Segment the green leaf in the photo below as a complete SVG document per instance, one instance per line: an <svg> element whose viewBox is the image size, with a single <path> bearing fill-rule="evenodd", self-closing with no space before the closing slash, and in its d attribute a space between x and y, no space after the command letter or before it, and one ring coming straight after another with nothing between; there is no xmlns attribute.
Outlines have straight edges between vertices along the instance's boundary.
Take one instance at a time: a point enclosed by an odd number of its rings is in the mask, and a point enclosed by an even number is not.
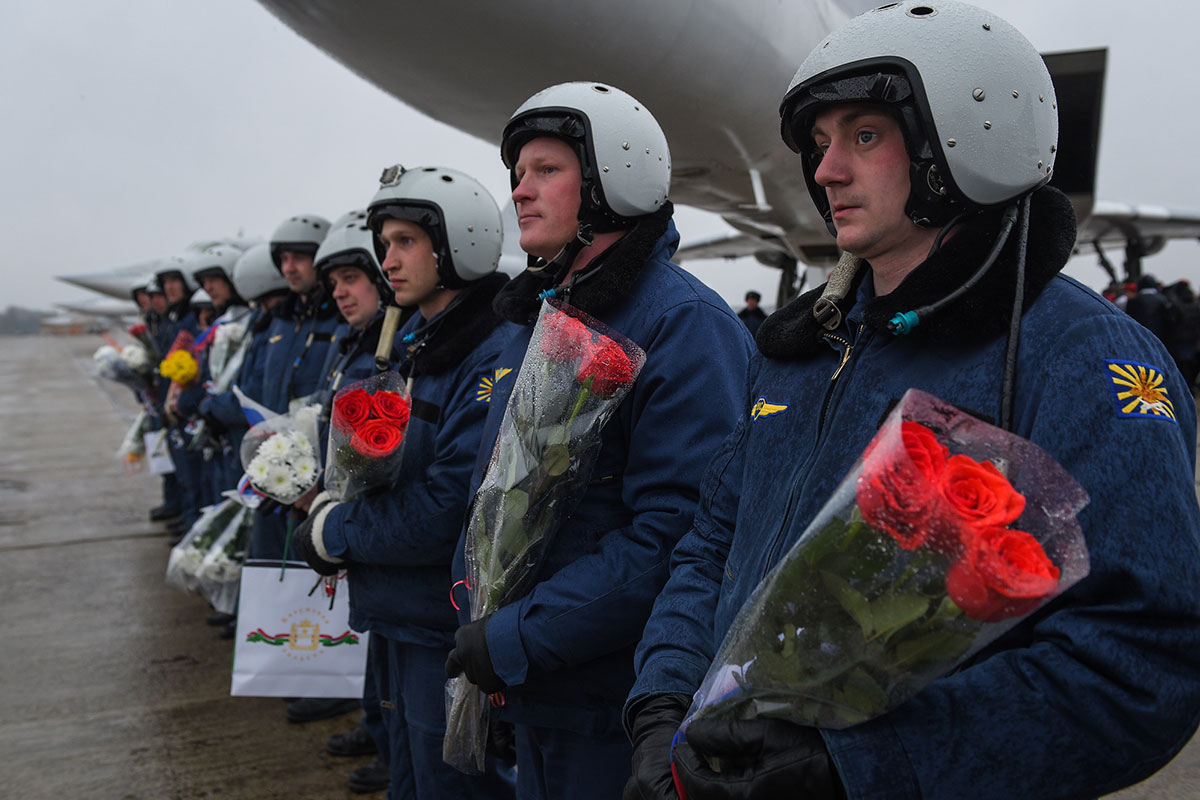
<svg viewBox="0 0 1200 800"><path fill-rule="evenodd" d="M546 444L551 446L556 445L567 445L569 442L569 429L565 426L555 426L549 433L546 438Z"/></svg>
<svg viewBox="0 0 1200 800"><path fill-rule="evenodd" d="M875 635L883 635L900 628L918 619L929 611L930 601L922 596L908 594L886 595L869 604Z"/></svg>
<svg viewBox="0 0 1200 800"><path fill-rule="evenodd" d="M835 517L828 522L824 528L817 532L801 547L801 555L810 566L815 566L838 547L846 533L846 524L840 519Z"/></svg>
<svg viewBox="0 0 1200 800"><path fill-rule="evenodd" d="M858 667L851 671L847 676L842 688L842 700L851 707L862 712L867 717L875 716L886 710L888 703L888 696L882 687L862 668Z"/></svg>
<svg viewBox="0 0 1200 800"><path fill-rule="evenodd" d="M542 465L548 475L556 477L566 472L570 464L570 453L567 447L561 444L547 446L542 458Z"/></svg>
<svg viewBox="0 0 1200 800"><path fill-rule="evenodd" d="M873 632L873 624L870 605L867 600L844 579L839 575L826 571L821 571L820 575L822 582L828 591L835 597L839 604L859 625L862 630L864 637L870 637Z"/></svg>
<svg viewBox="0 0 1200 800"><path fill-rule="evenodd" d="M931 661L953 661L966 652L975 637L969 633L958 633L942 630L938 630L913 638L906 638L897 643L894 648L894 658L892 665L896 668L910 668L917 663Z"/></svg>

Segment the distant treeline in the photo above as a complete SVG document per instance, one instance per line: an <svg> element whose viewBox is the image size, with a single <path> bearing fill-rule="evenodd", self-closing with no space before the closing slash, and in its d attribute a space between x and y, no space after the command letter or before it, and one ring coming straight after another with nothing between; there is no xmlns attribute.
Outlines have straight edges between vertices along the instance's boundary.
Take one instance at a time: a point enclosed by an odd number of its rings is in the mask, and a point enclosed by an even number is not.
<svg viewBox="0 0 1200 800"><path fill-rule="evenodd" d="M0 335L27 334L39 333L41 325L41 319L46 316L45 312L35 311L10 305L4 312L0 313Z"/></svg>

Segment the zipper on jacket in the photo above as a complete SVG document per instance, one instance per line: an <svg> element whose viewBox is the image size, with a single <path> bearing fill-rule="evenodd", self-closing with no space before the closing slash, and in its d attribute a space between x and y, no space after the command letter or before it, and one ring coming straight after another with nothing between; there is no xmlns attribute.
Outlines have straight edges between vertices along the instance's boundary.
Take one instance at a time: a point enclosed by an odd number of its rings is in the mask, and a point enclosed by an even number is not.
<svg viewBox="0 0 1200 800"><path fill-rule="evenodd" d="M844 337L831 333L821 334L828 340L836 341L844 346L841 361L831 377L824 399L818 423L817 437L809 456L793 475L792 485L785 510L782 523L776 533L764 567L762 578L769 572L778 557L785 533L789 526L794 512L796 497L801 475L811 464L812 460L823 442L825 422L838 381L853 354L855 345L859 344L864 329L865 323L860 323L854 337L853 343Z"/></svg>

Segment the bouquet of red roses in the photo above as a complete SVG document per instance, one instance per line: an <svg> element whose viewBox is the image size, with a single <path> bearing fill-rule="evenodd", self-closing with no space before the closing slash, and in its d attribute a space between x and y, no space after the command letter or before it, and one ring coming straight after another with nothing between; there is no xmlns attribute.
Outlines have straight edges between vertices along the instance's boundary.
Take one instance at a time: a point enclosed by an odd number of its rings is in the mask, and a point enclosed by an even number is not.
<svg viewBox="0 0 1200 800"><path fill-rule="evenodd" d="M156 363L160 361L162 357L158 349L158 344L150 332L148 326L144 323L139 323L128 328L128 334L142 345L150 361Z"/></svg>
<svg viewBox="0 0 1200 800"><path fill-rule="evenodd" d="M753 592L731 626L695 698L684 727L694 718L778 718L805 725L842 729L889 711L959 664L1086 575L1090 564L1076 515L1088 501L1085 491L1045 452L1028 441L976 419L921 391L908 391L830 499L788 553Z"/></svg>
<svg viewBox="0 0 1200 800"><path fill-rule="evenodd" d="M554 300L544 302L507 405L492 454L468 515L465 550L472 619L480 619L526 594L536 576L539 562L562 522L571 513L586 489L601 442L601 430L633 384L644 363L646 354L635 344L572 307ZM482 773L487 730L488 698L462 675L448 683L449 712L443 759L463 772Z"/></svg>
<svg viewBox="0 0 1200 800"><path fill-rule="evenodd" d="M398 475L401 465L402 447L410 415L410 400L406 386L397 373L388 371L348 385L337 392L332 403L325 473L325 490L336 500L347 501L371 489L392 485Z"/></svg>

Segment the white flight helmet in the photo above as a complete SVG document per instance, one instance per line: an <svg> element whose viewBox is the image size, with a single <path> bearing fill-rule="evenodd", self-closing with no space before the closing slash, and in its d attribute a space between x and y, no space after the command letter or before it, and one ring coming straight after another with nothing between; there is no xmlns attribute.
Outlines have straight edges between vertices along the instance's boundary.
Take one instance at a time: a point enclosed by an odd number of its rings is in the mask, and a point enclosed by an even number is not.
<svg viewBox="0 0 1200 800"><path fill-rule="evenodd" d="M217 245L204 250L197 254L192 259L193 264L192 277L199 286L203 277L210 275L218 275L233 285L232 280L233 268L243 252L237 248L227 245Z"/></svg>
<svg viewBox="0 0 1200 800"><path fill-rule="evenodd" d="M380 178L380 188L368 207L367 225L377 238L386 219L406 220L420 225L432 240L441 285L446 288L462 288L495 272L499 262L503 236L500 210L490 193L474 178L460 171L443 167L421 167L409 169L396 165L384 170ZM375 238L376 257L382 262L386 253L381 242Z"/></svg>
<svg viewBox="0 0 1200 800"><path fill-rule="evenodd" d="M314 263L319 278L324 282L329 283L328 273L334 268L349 266L358 268L373 282L380 293L381 300L387 301L395 295L392 288L385 278L375 253L375 238L367 223L367 210L354 210L337 219L331 226L329 231L316 253Z"/></svg>
<svg viewBox="0 0 1200 800"><path fill-rule="evenodd" d="M904 132L912 167L907 214L920 225L942 225L960 211L1008 203L1050 181L1057 149L1058 121L1056 98L1050 75L1039 53L1019 31L995 14L956 0L907 1L885 5L854 18L828 36L805 60L792 80L781 106L781 133L791 150L804 154L803 169L813 199L833 232L826 193L813 179L820 160L809 133L816 113L831 104L856 101L877 102L892 108Z"/></svg>
<svg viewBox="0 0 1200 800"><path fill-rule="evenodd" d="M142 276L133 281L130 286L130 296L136 303L136 296L139 291L149 293L148 285L154 279Z"/></svg>
<svg viewBox="0 0 1200 800"><path fill-rule="evenodd" d="M271 258L277 270L281 268L281 252L287 250L314 255L327 234L330 224L325 218L311 214L301 214L289 218L281 223L272 234L269 241Z"/></svg>
<svg viewBox="0 0 1200 800"><path fill-rule="evenodd" d="M190 299L190 306L195 309L205 307L212 309L215 308L214 303L211 297L205 290L201 288L194 293Z"/></svg>
<svg viewBox="0 0 1200 800"><path fill-rule="evenodd" d="M233 285L240 296L251 301L260 301L269 294L288 292L288 284L274 264L271 255L269 243L261 243L253 246L241 254L234 266L232 274Z"/></svg>
<svg viewBox="0 0 1200 800"><path fill-rule="evenodd" d="M658 210L666 201L670 185L671 162L667 140L659 124L642 103L622 90L597 82L572 82L551 86L530 97L513 114L503 131L501 146L502 161L511 170L514 189L516 185L515 167L522 146L536 137L551 136L563 140L573 148L581 163L583 184L580 222L590 224L596 233L632 227L637 218Z"/></svg>
<svg viewBox="0 0 1200 800"><path fill-rule="evenodd" d="M168 257L158 263L154 277L161 288L163 284L163 279L168 276L175 275L181 278L185 284L186 292L189 296L200 287L193 276L193 270L196 263L195 259L198 254L194 252L186 251L182 254Z"/></svg>

